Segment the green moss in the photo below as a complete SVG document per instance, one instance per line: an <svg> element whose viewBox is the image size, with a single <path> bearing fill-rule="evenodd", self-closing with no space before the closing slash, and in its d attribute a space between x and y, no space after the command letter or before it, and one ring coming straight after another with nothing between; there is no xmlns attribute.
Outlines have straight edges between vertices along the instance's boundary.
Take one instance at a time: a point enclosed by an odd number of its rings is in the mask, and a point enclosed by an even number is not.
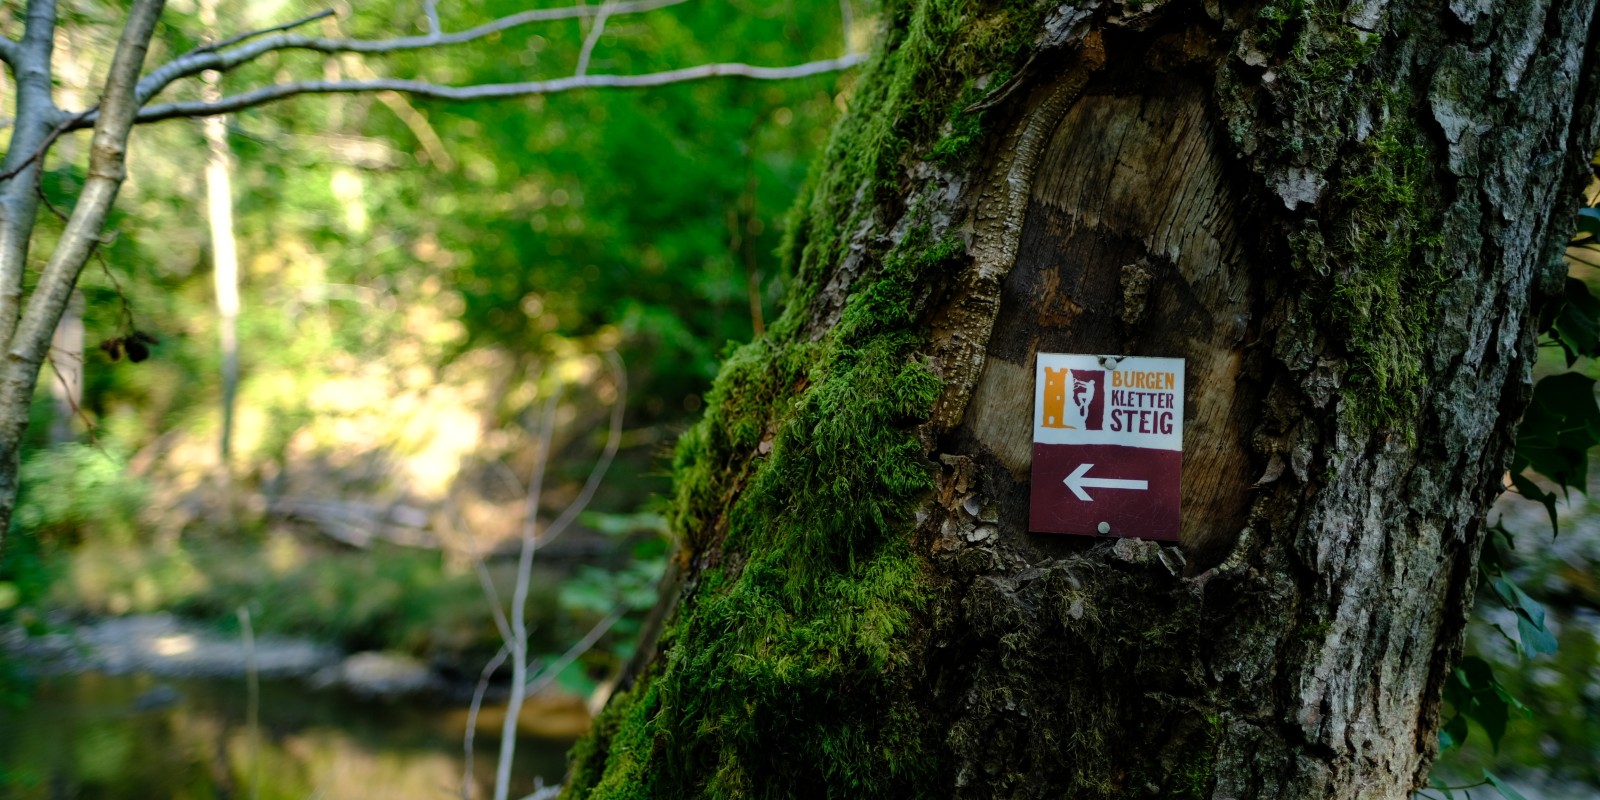
<svg viewBox="0 0 1600 800"><path fill-rule="evenodd" d="M1327 0L1283 0L1261 10L1253 47L1275 57L1270 88L1251 90L1235 75L1224 76L1224 101L1235 143L1258 150L1268 163L1291 162L1330 179L1320 202L1318 225L1295 233L1289 242L1294 265L1312 282L1307 304L1322 329L1335 332L1348 357L1341 388L1346 420L1368 430L1391 428L1410 434L1424 379L1422 353L1435 320L1434 301L1448 281L1432 254L1440 245L1433 199L1426 195L1433 161L1426 138L1404 110L1418 101L1389 91L1383 56L1384 33L1363 31L1344 21L1344 5ZM1334 121L1355 119L1362 115L1387 122L1358 142ZM1282 119L1278 127L1251 127L1250 119ZM1252 106L1270 101L1269 112Z"/></svg>
<svg viewBox="0 0 1600 800"><path fill-rule="evenodd" d="M926 228L917 228L885 259L877 277L851 296L834 333L822 342L760 340L734 352L710 394L706 418L680 440L675 463L678 493L671 520L691 553L714 548L731 562L707 572L673 625L663 661L650 679L610 704L592 734L574 753L572 797L784 797L818 785L849 788L854 797L916 796L938 772L934 734L909 702L916 666L907 662L928 588L926 566L909 541L909 511L932 487L931 468L911 430L929 415L942 384L917 358L919 301L913 289L929 270L942 269L963 252L958 240L928 241Z"/></svg>
<svg viewBox="0 0 1600 800"><path fill-rule="evenodd" d="M590 734L575 750L567 797L911 797L936 795L946 731L933 730L913 698L921 696L921 654L933 576L924 552L912 542L912 512L932 488L933 467L916 435L943 388L922 360L928 273L954 269L966 256L960 239L936 237L918 208L906 206L909 161L960 155L982 134L977 115L960 125L966 144L939 150L940 129L976 90L972 75L1008 75L1022 46L995 46L1031 36L1044 3L905 0L886 3L887 31L880 50L863 69L847 114L796 207L780 256L794 289L766 337L733 351L707 398L706 416L678 442L674 463L676 494L669 518L694 577L665 632L656 662L630 691L613 699ZM837 323L820 339L809 327L817 294L848 256L856 273ZM891 248L880 235L908 216L913 223ZM867 225L878 235L856 236Z"/></svg>
<svg viewBox="0 0 1600 800"><path fill-rule="evenodd" d="M1205 728L1202 746L1195 751L1192 758L1185 762L1179 772L1179 797L1191 800L1202 800L1211 796L1215 783L1215 766L1217 745L1221 737L1223 724L1220 715L1210 714L1205 717Z"/></svg>
<svg viewBox="0 0 1600 800"><path fill-rule="evenodd" d="M798 276L784 316L774 326L774 338L782 338L803 320L822 276L845 260L853 233L875 212L894 211L907 190L902 181L909 160L928 158L951 168L967 161L985 132L983 113L964 111L988 91L1001 86L1018 67L1038 29L1038 20L1054 5L1034 0L979 2L972 0L899 0L884 3L887 28L882 43L863 68L850 106L861 111L842 118L815 174L799 200L779 256L787 273Z"/></svg>
<svg viewBox="0 0 1600 800"><path fill-rule="evenodd" d="M1361 151L1344 163L1356 165L1336 184L1337 211L1328 219L1341 234L1324 243L1311 236L1301 240L1302 263L1330 283L1332 328L1342 334L1351 358L1342 390L1347 416L1367 428L1396 427L1411 433L1408 421L1418 408L1423 380L1423 349L1436 317L1433 300L1449 280L1432 255L1442 244L1431 202L1423 196L1423 181L1429 170L1429 152L1418 143L1421 134L1407 124L1394 123L1361 145Z"/></svg>

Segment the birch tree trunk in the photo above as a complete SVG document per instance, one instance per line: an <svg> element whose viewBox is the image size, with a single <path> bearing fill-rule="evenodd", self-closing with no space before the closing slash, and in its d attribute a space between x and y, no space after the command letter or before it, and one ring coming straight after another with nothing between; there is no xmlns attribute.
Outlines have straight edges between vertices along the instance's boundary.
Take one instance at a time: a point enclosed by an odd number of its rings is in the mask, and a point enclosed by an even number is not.
<svg viewBox="0 0 1600 800"><path fill-rule="evenodd" d="M1539 312L1565 276L1558 257L1596 139L1600 59L1592 0L1285 2L1279 5L1200 3L985 4L958 0L887 3L887 30L800 210L784 256L794 288L783 316L724 366L702 422L679 442L673 524L682 542L659 624L589 737L575 748L568 797L1403 798L1424 779L1435 753L1441 688L1459 655L1488 504L1499 490L1529 386ZM1181 546L1027 533L1034 355L1042 351L1183 357L1187 364Z"/></svg>
<svg viewBox="0 0 1600 800"><path fill-rule="evenodd" d="M240 305L238 254L234 226L232 188L233 158L227 139L226 119L222 116L205 117L202 124L208 152L205 175L207 207L218 321L221 374L221 419L219 443L219 476L230 492L232 439L239 378L239 350L237 327ZM216 0L202 0L197 13L209 37L218 40ZM221 97L221 73L211 72L203 75L202 98L212 103Z"/></svg>

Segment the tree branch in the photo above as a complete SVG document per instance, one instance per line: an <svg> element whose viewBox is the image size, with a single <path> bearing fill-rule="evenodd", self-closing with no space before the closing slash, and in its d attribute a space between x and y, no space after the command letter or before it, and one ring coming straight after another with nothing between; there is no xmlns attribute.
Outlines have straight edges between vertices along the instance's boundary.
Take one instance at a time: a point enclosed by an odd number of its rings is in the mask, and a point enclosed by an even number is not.
<svg viewBox="0 0 1600 800"><path fill-rule="evenodd" d="M217 51L256 38L273 33L283 32L297 28L336 14L333 9L328 9L287 23L272 27L238 34L213 43L202 45L174 60L180 60L192 55Z"/></svg>
<svg viewBox="0 0 1600 800"><path fill-rule="evenodd" d="M0 61L14 68L20 55L21 46L18 42L8 37L0 36Z"/></svg>
<svg viewBox="0 0 1600 800"><path fill-rule="evenodd" d="M0 418L0 465L15 465L29 417L27 412L48 346L84 264L100 242L107 215L125 175L125 146L139 106L134 87L164 4L162 0L134 0L106 76L100 117L90 143L87 178L68 222L44 269L0 360L0 407L6 410ZM0 531L9 523L11 499L0 495ZM30 23L29 37L35 35Z"/></svg>
<svg viewBox="0 0 1600 800"><path fill-rule="evenodd" d="M785 67L764 67L738 63L709 64L675 70L637 75L596 75L574 76L541 81L456 87L403 79L381 79L358 81L303 81L272 85L226 97L214 102L184 101L149 106L140 111L137 122L146 123L178 118L201 117L238 111L296 95L393 91L425 98L459 101L548 94L587 88L642 88L720 77L740 77L757 80L783 80L842 70L861 63L866 55L857 54ZM92 124L98 114L91 113L74 119L73 127L80 128Z"/></svg>
<svg viewBox="0 0 1600 800"><path fill-rule="evenodd" d="M272 51L294 49L328 53L345 53L384 54L473 41L512 28L533 23L598 15L601 7L584 5L569 7L530 10L498 19L464 31L374 40L336 39L280 33L283 28L294 27L326 14L271 29L234 37L233 42L257 39L249 44L226 49L220 44L211 48L199 48L176 58L147 74L139 83L139 97L142 104L148 102L174 81L208 70L226 71ZM678 4L687 0L634 0L615 4L608 13L613 15L645 12ZM279 34L257 38L272 33Z"/></svg>
<svg viewBox="0 0 1600 800"><path fill-rule="evenodd" d="M583 43L574 73L577 76L584 76L587 72L593 50L603 33L607 19L615 5L614 0L604 0L599 12L595 17L590 30Z"/></svg>
<svg viewBox="0 0 1600 800"><path fill-rule="evenodd" d="M424 11L428 27L428 36L437 38L443 35L437 8L437 4L435 0L423 0Z"/></svg>

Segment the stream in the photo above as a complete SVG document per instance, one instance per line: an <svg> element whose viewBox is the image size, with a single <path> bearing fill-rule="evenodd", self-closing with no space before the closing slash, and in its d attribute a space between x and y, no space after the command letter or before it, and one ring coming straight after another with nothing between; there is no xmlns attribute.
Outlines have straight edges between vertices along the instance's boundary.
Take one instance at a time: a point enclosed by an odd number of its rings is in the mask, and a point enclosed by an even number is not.
<svg viewBox="0 0 1600 800"><path fill-rule="evenodd" d="M161 678L146 674L113 675L82 672L40 676L31 701L21 709L0 708L0 797L24 800L187 798L249 798L263 800L321 798L449 799L461 797L466 708L424 699L365 701L337 691L313 691L298 679L261 681L258 726L248 725L248 686L243 678ZM537 779L559 783L572 739L525 736L519 736L511 796L520 797L534 791ZM478 798L491 794L502 709L486 708L480 720L473 769Z"/></svg>

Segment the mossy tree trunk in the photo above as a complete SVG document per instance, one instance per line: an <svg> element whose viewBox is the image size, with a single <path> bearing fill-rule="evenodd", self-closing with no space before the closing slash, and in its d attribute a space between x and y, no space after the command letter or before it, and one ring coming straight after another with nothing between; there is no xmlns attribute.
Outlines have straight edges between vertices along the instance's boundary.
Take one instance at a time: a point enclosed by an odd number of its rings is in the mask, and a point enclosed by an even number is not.
<svg viewBox="0 0 1600 800"><path fill-rule="evenodd" d="M796 217L786 257L795 284L782 319L728 360L701 423L679 443L674 525L683 545L659 633L574 757L569 797L1023 797L1402 798L1422 780L1435 753L1441 688L1459 654L1488 504L1500 488L1517 419L1528 398L1538 312L1564 276L1557 257L1596 137L1597 43L1594 0L1390 0L1116 4L906 0L886 4L886 33ZM1033 355L1041 350L1187 358L1182 547L1027 533Z"/></svg>

